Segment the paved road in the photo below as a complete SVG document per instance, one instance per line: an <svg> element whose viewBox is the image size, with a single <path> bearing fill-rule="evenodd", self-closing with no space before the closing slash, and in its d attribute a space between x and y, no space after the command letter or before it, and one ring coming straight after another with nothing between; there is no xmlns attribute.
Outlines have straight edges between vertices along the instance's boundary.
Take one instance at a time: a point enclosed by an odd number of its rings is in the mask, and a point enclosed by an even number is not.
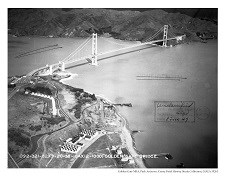
<svg viewBox="0 0 226 176"><path fill-rule="evenodd" d="M10 100L11 99L13 95L15 95L16 92L20 90L19 89L22 87L18 86L16 87L12 90L8 96L8 100Z"/></svg>
<svg viewBox="0 0 226 176"><path fill-rule="evenodd" d="M8 154L8 168L19 168L19 167L15 161L9 153Z"/></svg>
<svg viewBox="0 0 226 176"><path fill-rule="evenodd" d="M55 96L56 105L57 103L60 112L65 118L69 119L70 122L61 128L57 130L50 132L48 132L43 134L35 135L37 136L41 136L38 139L44 135L49 134L47 135L51 135L53 133L63 129L67 127L72 124L79 123L84 117L83 112L88 108L98 103L96 102L94 103L89 106L84 108L82 111L82 118L78 119L77 121L73 121L69 116L62 108L60 105L60 100L58 98L58 91L54 84L50 83L54 88L55 86L56 92L54 96ZM30 151L32 151L32 153L30 152L27 153L30 155L36 151L38 146L37 144L38 140L35 140L32 144L33 147L32 148ZM20 158L17 162L17 163L21 162L24 158ZM33 138L36 136L32 136ZM35 145L34 143L35 141Z"/></svg>
<svg viewBox="0 0 226 176"><path fill-rule="evenodd" d="M133 144L133 140L131 135L128 129L127 130L128 126L128 125L125 118L124 118L117 112L117 108L113 105L115 108L115 112L116 116L118 116L121 120L122 118L122 124L123 128L122 129L122 133L125 138L126 143L126 147L127 149L133 157L133 158L137 164L138 164L140 168L146 168L146 167L142 159L142 158L139 157L138 154L134 148ZM97 96L103 99L110 104L114 104L114 103L100 95Z"/></svg>
<svg viewBox="0 0 226 176"><path fill-rule="evenodd" d="M99 132L97 136L95 136L92 140L88 141L87 140L85 144L78 152L77 154L76 152L76 156L81 156L85 150L91 146L96 140L105 135L106 134L104 134L101 132ZM77 157L78 158L74 158L76 159L74 160L72 165L70 166L73 168L77 168L76 163L77 160L82 160L81 161L85 158L81 158ZM82 163L80 161L78 162Z"/></svg>

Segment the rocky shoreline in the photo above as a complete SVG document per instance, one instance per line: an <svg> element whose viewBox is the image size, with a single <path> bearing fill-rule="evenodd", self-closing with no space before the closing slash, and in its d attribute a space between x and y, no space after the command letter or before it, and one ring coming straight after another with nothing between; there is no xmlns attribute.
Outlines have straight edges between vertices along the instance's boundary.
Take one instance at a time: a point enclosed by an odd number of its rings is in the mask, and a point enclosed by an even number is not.
<svg viewBox="0 0 226 176"><path fill-rule="evenodd" d="M123 134L126 140L127 148L132 156L134 156L135 161L141 169L142 168L147 168L147 167L143 158L141 159L140 160L139 155L142 155L141 152L140 152L137 150L135 140L132 134L132 130L129 127L129 125L127 119L122 116L119 112L119 109L115 106L113 102L112 102L108 99L105 97L101 95L97 95L95 96L104 100L110 104L114 107L116 111L116 115L122 119L124 121ZM136 156L138 157L135 157Z"/></svg>

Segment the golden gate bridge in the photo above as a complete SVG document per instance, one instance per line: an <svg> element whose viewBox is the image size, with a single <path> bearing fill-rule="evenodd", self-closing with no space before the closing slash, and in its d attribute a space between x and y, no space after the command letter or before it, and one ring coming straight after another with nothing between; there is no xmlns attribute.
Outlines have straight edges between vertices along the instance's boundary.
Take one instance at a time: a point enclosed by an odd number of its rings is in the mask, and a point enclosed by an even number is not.
<svg viewBox="0 0 226 176"><path fill-rule="evenodd" d="M113 43L117 44L124 47L112 50L98 52L98 37L96 33L94 33L87 38L84 42L71 53L66 57L57 63L45 66L32 71L26 75L28 76L37 75L39 72L44 70L45 74L53 74L54 71L58 70L65 71L65 69L70 68L73 64L76 65L79 61L83 61L83 60L91 63L91 65L96 66L98 65L98 58L106 56L110 54L112 58L112 56L116 56L119 52L123 53L123 51L125 51L129 49L134 49L140 46L148 45L149 44L154 45L154 44L162 42L162 47L167 47L167 42L171 40L176 40L176 43L177 42L184 39L185 35L176 36L171 31L170 33L168 25L165 25L159 29L155 34L149 37L148 37L141 43L130 45L121 44L114 42ZM163 33L163 37L159 36ZM156 39L160 37L162 37L160 39ZM91 53L88 56L87 53ZM112 44L112 41L108 41L111 42ZM91 43L91 48L90 46Z"/></svg>

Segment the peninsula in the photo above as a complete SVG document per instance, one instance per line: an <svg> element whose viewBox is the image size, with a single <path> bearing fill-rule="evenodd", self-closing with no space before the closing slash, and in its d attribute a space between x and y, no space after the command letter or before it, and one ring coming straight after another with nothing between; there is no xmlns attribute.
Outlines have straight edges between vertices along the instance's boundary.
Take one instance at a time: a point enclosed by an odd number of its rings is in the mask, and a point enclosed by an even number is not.
<svg viewBox="0 0 226 176"><path fill-rule="evenodd" d="M134 142L128 124L118 111L116 105L133 107L131 103L125 104L115 104L103 97L93 94L85 92L84 89L72 87L61 82L61 80L70 78L72 74L65 72L57 72L56 74L43 76L33 75L18 77L10 77L8 82L9 96L9 126L8 130L9 140L9 152L10 158L18 167L27 168L79 168L99 167L122 168L144 168L145 166L143 159L134 147Z"/></svg>

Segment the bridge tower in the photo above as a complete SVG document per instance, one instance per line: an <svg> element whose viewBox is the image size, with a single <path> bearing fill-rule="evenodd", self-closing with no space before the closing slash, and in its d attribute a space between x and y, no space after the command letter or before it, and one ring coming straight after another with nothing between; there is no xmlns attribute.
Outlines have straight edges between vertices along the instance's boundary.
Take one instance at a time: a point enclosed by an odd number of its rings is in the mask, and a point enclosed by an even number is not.
<svg viewBox="0 0 226 176"><path fill-rule="evenodd" d="M61 61L59 61L59 65L61 69L61 71L65 71L65 63Z"/></svg>
<svg viewBox="0 0 226 176"><path fill-rule="evenodd" d="M92 35L92 65L97 66L97 35L98 34L94 33Z"/></svg>
<svg viewBox="0 0 226 176"><path fill-rule="evenodd" d="M167 39L168 29L168 25L164 25L164 29L163 40L163 45L161 46L166 47L167 47Z"/></svg>
<svg viewBox="0 0 226 176"><path fill-rule="evenodd" d="M65 64L66 63L62 62L62 71L65 71Z"/></svg>
<svg viewBox="0 0 226 176"><path fill-rule="evenodd" d="M50 66L46 65L49 67L49 74L52 75L53 73L53 66L51 64Z"/></svg>

